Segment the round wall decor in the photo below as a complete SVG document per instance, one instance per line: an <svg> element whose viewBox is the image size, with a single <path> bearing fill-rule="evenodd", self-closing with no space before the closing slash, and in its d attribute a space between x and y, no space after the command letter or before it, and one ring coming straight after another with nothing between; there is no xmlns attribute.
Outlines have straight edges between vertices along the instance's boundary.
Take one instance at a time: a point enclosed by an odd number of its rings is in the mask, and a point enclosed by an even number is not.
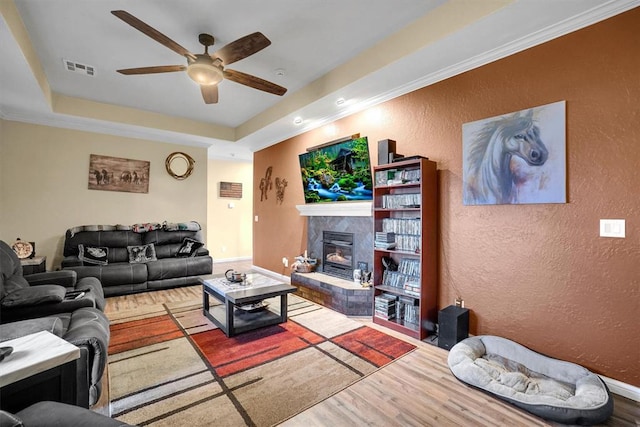
<svg viewBox="0 0 640 427"><path fill-rule="evenodd" d="M25 259L30 257L33 252L33 246L28 242L23 241L18 238L16 242L12 246L12 248L17 255L21 259Z"/></svg>
<svg viewBox="0 0 640 427"><path fill-rule="evenodd" d="M172 152L166 159L165 164L167 172L174 178L179 180L183 180L190 176L193 171L195 161L192 157L185 153L181 152Z"/></svg>

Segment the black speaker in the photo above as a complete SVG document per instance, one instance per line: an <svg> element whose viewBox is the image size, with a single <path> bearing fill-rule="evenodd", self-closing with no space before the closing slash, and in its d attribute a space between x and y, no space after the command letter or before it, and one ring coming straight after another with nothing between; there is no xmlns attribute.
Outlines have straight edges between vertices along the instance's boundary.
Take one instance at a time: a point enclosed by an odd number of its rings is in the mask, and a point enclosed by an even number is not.
<svg viewBox="0 0 640 427"><path fill-rule="evenodd" d="M469 311L468 309L455 306L449 306L439 311L438 318L439 329L438 336L438 347L449 350L457 343L468 337L469 329Z"/></svg>
<svg viewBox="0 0 640 427"><path fill-rule="evenodd" d="M386 139L384 140L378 141L378 165L382 165L390 163L395 156L396 148L396 140Z"/></svg>

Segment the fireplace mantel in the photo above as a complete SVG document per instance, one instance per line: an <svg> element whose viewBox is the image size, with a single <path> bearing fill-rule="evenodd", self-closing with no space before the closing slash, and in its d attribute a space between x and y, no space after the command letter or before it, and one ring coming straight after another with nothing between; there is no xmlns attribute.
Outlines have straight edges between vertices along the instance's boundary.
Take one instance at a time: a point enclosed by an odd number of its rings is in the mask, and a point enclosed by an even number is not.
<svg viewBox="0 0 640 427"><path fill-rule="evenodd" d="M307 204L301 205L296 205L296 207L299 211L301 216L372 216L372 202L369 201L365 202L348 202Z"/></svg>

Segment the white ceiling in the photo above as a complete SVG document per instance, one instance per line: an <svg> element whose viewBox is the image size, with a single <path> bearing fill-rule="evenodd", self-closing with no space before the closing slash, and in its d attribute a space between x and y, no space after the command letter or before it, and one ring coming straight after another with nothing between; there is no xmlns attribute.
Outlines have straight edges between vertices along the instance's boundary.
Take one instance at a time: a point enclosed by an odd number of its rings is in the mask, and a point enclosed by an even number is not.
<svg viewBox="0 0 640 427"><path fill-rule="evenodd" d="M607 18L640 5L640 0L270 0L90 0L0 0L3 18L0 22L0 118L169 142L209 147L210 157L233 159L251 159L252 152L362 109L517 52ZM273 42L269 47L228 67L269 80L288 89L283 98L227 81L219 83L219 104L204 105L199 88L184 72L134 76L121 76L116 69L158 65L186 64L184 58L121 21L109 12L118 9L127 11L194 53L204 52L196 37L202 32L211 33L217 40L210 53L249 33L260 31ZM96 67L95 78L65 71L63 58ZM135 118L130 109L160 114ZM173 118L181 119L181 125L157 125ZM301 125L292 124L295 117L304 118ZM335 102L340 97L347 101L339 107Z"/></svg>

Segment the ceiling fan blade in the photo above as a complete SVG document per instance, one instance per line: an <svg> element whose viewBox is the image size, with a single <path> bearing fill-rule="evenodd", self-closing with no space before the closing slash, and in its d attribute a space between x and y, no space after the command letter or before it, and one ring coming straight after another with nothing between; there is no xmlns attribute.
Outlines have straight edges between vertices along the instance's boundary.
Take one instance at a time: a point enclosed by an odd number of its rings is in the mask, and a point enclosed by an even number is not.
<svg viewBox="0 0 640 427"><path fill-rule="evenodd" d="M271 41L260 32L255 32L239 39L226 45L212 55L212 57L221 59L225 66L254 54L270 45Z"/></svg>
<svg viewBox="0 0 640 427"><path fill-rule="evenodd" d="M228 70L224 70L224 77L229 80L233 81L237 83L270 93L281 96L286 93L287 89L276 84L262 79L239 71L226 69Z"/></svg>
<svg viewBox="0 0 640 427"><path fill-rule="evenodd" d="M116 11L111 11L111 13L136 29L163 45L177 53L183 56L188 57L194 60L196 59L195 55L191 53L186 49L174 41L134 16L123 10L114 10Z"/></svg>
<svg viewBox="0 0 640 427"><path fill-rule="evenodd" d="M217 84L213 85L201 85L201 91L205 104L213 104L218 103L218 85Z"/></svg>
<svg viewBox="0 0 640 427"><path fill-rule="evenodd" d="M169 65L165 66L159 66L143 67L126 69L116 70L120 73L126 75L150 74L159 73L176 72L180 71L184 71L188 68L183 65Z"/></svg>

